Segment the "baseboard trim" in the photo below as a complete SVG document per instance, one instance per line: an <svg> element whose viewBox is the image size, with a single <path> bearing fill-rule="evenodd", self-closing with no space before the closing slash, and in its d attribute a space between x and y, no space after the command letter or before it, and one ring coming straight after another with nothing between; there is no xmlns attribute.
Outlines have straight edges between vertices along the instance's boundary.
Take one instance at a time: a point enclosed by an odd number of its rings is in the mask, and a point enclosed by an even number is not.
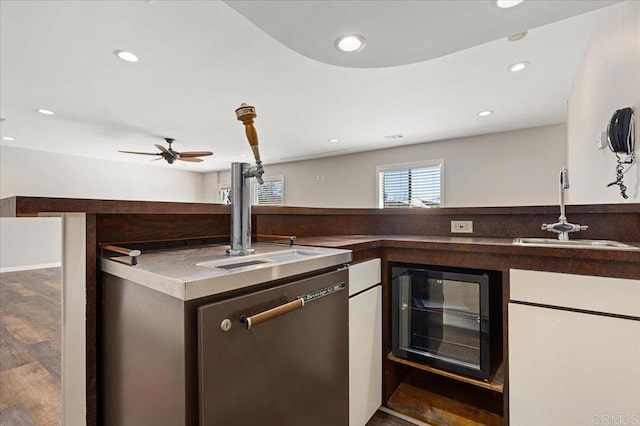
<svg viewBox="0 0 640 426"><path fill-rule="evenodd" d="M61 262L55 262L53 263L38 264L30 265L24 265L12 267L6 267L0 268L0 273L11 272L25 271L29 270L42 269L48 268L61 267Z"/></svg>
<svg viewBox="0 0 640 426"><path fill-rule="evenodd" d="M393 416L401 419L418 426L430 426L430 424L421 421L400 413L394 410L384 406L380 406L382 407L379 407L379 411L381 411Z"/></svg>

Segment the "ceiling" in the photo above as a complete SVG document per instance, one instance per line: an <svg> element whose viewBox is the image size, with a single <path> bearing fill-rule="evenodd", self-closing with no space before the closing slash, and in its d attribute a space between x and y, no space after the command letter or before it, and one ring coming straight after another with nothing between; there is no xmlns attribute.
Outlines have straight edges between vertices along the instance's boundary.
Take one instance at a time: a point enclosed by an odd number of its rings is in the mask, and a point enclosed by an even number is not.
<svg viewBox="0 0 640 426"><path fill-rule="evenodd" d="M528 0L513 9L498 9L491 0L443 1L170 1L166 0L94 1L0 1L0 96L1 136L15 139L0 142L7 146L201 172L228 169L230 161L252 161L242 125L233 114L242 101L254 105L263 161L269 164L559 123L566 120L566 102L598 15L597 10L618 1ZM215 153L200 163L149 161L149 157L118 153L122 150L153 152L164 136L174 138L175 151L208 150ZM338 35L353 32L361 34L368 40L365 50L351 54L336 51L332 45ZM132 51L142 59L137 63L122 62L112 52L118 49ZM530 61L532 66L518 73L507 72L508 65L521 61ZM526 30L529 35L519 42L509 42L507 35ZM38 107L55 111L53 116L38 114ZM488 118L476 115L482 109L495 111ZM390 135L403 135L398 139L384 138Z"/></svg>

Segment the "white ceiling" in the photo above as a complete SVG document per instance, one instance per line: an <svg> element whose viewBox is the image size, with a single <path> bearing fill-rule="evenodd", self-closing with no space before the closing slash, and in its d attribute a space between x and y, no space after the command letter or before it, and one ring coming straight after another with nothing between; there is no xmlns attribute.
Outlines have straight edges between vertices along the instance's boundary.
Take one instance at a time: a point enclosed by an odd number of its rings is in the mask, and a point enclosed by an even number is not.
<svg viewBox="0 0 640 426"><path fill-rule="evenodd" d="M567 99L599 11L583 13L617 1L530 0L511 10L498 10L490 0L445 1L190 1L140 0L118 1L0 1L0 116L7 120L0 124L1 135L16 138L1 145L202 172L227 169L231 161L250 161L250 151L242 124L235 119L234 111L243 101L257 106L256 122L263 159L267 164L565 122ZM148 157L123 154L117 150L154 151L153 143L164 143L162 137L174 137L176 151L210 150L215 153L201 164L150 162ZM336 36L353 31L367 37L366 49L349 57L332 49ZM137 64L125 63L111 53L117 49L131 50L142 58ZM507 65L525 60L533 64L521 73L508 73ZM520 42L508 42L505 36L527 29L530 34ZM487 108L496 112L491 117L478 117L476 113ZM37 107L54 110L54 117L36 113ZM403 139L387 140L384 135L403 134Z"/></svg>

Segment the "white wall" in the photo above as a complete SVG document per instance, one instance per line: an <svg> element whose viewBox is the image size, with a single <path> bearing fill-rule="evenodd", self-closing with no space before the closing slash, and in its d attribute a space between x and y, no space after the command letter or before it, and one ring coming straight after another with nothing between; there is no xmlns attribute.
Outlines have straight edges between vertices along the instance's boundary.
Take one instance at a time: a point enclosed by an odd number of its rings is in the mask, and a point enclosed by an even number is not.
<svg viewBox="0 0 640 426"><path fill-rule="evenodd" d="M163 201L203 202L204 174L149 166L48 153L3 146L0 150L0 199L17 195L30 196ZM61 255L60 220L55 218L0 218L0 272L50 266L59 264Z"/></svg>
<svg viewBox="0 0 640 426"><path fill-rule="evenodd" d="M444 198L446 207L478 206L546 205L558 203L557 178L560 168L566 165L566 127L563 124L413 145L313 160L265 165L266 175L283 175L285 184L285 204L289 206L371 208L376 207L376 165L436 159L444 159L445 179L445 191ZM217 180L221 183L229 182L229 172L219 172Z"/></svg>
<svg viewBox="0 0 640 426"><path fill-rule="evenodd" d="M57 197L108 199L196 202L202 201L203 185L203 174L151 166L64 155L2 146L0 150L0 199L17 195Z"/></svg>
<svg viewBox="0 0 640 426"><path fill-rule="evenodd" d="M203 185L202 202L213 203L219 202L218 199L218 172L203 174Z"/></svg>
<svg viewBox="0 0 640 426"><path fill-rule="evenodd" d="M61 256L61 225L60 218L46 217L48 218L0 218L0 272L49 267L60 266Z"/></svg>
<svg viewBox="0 0 640 426"><path fill-rule="evenodd" d="M640 113L640 1L628 1L604 9L587 51L583 66L575 81L569 101L568 114L568 163L570 175L571 188L568 192L568 199L571 204L640 202L639 192L640 168L637 164L625 175L624 182L628 189L629 200L625 200L621 197L617 186L606 188L607 184L615 180L616 159L614 154L608 149L599 151L595 145L596 137L606 126L614 111L623 107L632 106L636 114L635 122L636 152L640 133L640 121L637 117Z"/></svg>

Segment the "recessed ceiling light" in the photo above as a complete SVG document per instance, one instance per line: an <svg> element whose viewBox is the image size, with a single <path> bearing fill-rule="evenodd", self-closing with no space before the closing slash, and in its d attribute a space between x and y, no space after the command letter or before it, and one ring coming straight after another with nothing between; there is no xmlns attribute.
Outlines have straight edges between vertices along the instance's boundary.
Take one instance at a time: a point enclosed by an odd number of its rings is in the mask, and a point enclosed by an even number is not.
<svg viewBox="0 0 640 426"><path fill-rule="evenodd" d="M401 134L395 134L391 135L387 135L383 137L386 139L390 139L391 140L395 139L399 139L403 137Z"/></svg>
<svg viewBox="0 0 640 426"><path fill-rule="evenodd" d="M496 0L496 5L500 8L511 8L516 6L522 3L525 0Z"/></svg>
<svg viewBox="0 0 640 426"><path fill-rule="evenodd" d="M339 139L333 138L328 140L330 141L329 142L335 143L339 142Z"/></svg>
<svg viewBox="0 0 640 426"><path fill-rule="evenodd" d="M4 137L0 137L0 139L7 141L12 141L16 140L12 137L2 136Z"/></svg>
<svg viewBox="0 0 640 426"><path fill-rule="evenodd" d="M519 41L523 39L528 35L528 31L523 31L521 32L515 33L509 36L508 37L508 41L514 42L515 41Z"/></svg>
<svg viewBox="0 0 640 426"><path fill-rule="evenodd" d="M134 63L139 61L139 57L133 53L128 51L120 50L115 50L113 53L119 58L124 61Z"/></svg>
<svg viewBox="0 0 640 426"><path fill-rule="evenodd" d="M524 61L512 64L508 67L508 71L514 72L518 72L523 70L528 67L531 63L527 61Z"/></svg>
<svg viewBox="0 0 640 426"><path fill-rule="evenodd" d="M240 157L247 157L247 154L239 154Z"/></svg>
<svg viewBox="0 0 640 426"><path fill-rule="evenodd" d="M55 113L53 111L45 109L37 109L36 111L42 114L47 115L54 115Z"/></svg>
<svg viewBox="0 0 640 426"><path fill-rule="evenodd" d="M478 116L483 117L488 116L494 113L490 110L485 110L478 113Z"/></svg>
<svg viewBox="0 0 640 426"><path fill-rule="evenodd" d="M366 45L366 40L361 35L355 34L347 34L337 38L334 44L337 49L344 52L358 52L364 49Z"/></svg>

